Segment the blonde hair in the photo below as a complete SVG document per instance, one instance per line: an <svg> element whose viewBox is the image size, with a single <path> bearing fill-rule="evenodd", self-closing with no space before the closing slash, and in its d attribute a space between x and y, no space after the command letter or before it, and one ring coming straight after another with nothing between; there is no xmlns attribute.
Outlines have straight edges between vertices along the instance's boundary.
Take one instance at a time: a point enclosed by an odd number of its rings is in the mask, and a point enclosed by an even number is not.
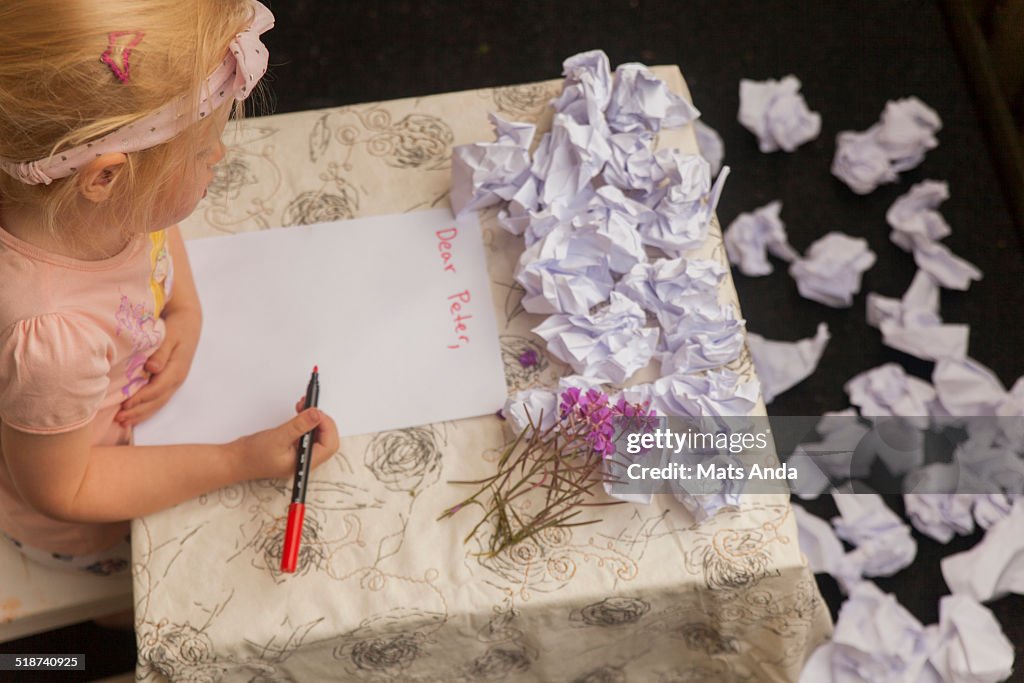
<svg viewBox="0 0 1024 683"><path fill-rule="evenodd" d="M94 140L156 111L173 100L186 96L189 108L197 105L203 82L224 57L231 38L244 27L251 14L249 0L20 0L0 4L0 156L16 161L43 159L59 151ZM162 146L128 154L128 162L119 173L109 201L116 206L123 226L149 226L160 197L190 172L213 117L206 118ZM78 190L75 175L44 185L28 185L0 172L0 202L30 204L42 210L46 227L61 240L76 240L73 225L67 225ZM117 31L141 31L145 34L130 55L130 79L123 84L100 58L108 46L110 33Z"/></svg>

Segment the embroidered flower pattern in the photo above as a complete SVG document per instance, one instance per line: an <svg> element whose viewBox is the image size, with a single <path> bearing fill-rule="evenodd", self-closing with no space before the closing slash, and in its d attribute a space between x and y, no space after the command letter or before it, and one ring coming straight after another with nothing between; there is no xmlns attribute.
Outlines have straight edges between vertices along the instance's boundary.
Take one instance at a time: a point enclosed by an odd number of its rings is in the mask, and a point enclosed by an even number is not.
<svg viewBox="0 0 1024 683"><path fill-rule="evenodd" d="M128 381L122 389L122 394L128 399L136 390L147 383L149 376L144 367L149 356L162 340L162 335L156 328L157 319L145 304L133 304L126 296L122 295L119 309L116 315L117 325L116 335L121 336L123 332L131 338L131 353L125 369L125 376Z"/></svg>

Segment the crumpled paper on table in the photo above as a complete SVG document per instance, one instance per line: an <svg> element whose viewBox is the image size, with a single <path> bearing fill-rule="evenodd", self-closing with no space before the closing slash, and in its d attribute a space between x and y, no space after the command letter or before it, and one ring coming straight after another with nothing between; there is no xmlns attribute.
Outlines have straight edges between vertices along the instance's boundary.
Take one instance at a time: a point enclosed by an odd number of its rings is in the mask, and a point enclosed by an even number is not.
<svg viewBox="0 0 1024 683"><path fill-rule="evenodd" d="M544 206L573 197L587 187L602 170L612 153L607 134L602 133L599 127L579 122L567 113L555 113L550 131L544 134L534 154L531 171L536 178L543 178L539 198Z"/></svg>
<svg viewBox="0 0 1024 683"><path fill-rule="evenodd" d="M700 375L677 373L662 378L654 382L654 405L661 408L661 413L667 415L712 416L747 416L755 406L760 390L760 383L756 380L747 381L739 374L727 369L715 369Z"/></svg>
<svg viewBox="0 0 1024 683"><path fill-rule="evenodd" d="M646 310L657 315L662 312L680 315L695 311L703 311L708 313L717 308L718 287L728 272L716 261L705 259L659 259L651 263L638 263L616 283L615 291L634 301Z"/></svg>
<svg viewBox="0 0 1024 683"><path fill-rule="evenodd" d="M501 191L480 189L463 205L478 207L492 201L505 200L509 204L499 212L499 222L510 232L523 235L527 246L514 275L526 292L521 305L531 313L585 315L594 307L607 301L617 275L647 261L645 246L658 247L670 256L678 256L703 244L728 171L724 168L713 184L707 160L698 155L684 155L675 150L653 151L654 134L663 127L686 125L700 113L639 64L622 65L612 76L605 53L595 50L573 56L564 62L565 80L562 93L551 103L555 109L551 130L540 139L524 178L521 157L516 157L514 180L500 186ZM485 148L496 155L510 144L520 154L527 139L524 130L510 142L503 137L504 128L499 131L500 143ZM468 151L459 152L462 158L473 156Z"/></svg>
<svg viewBox="0 0 1024 683"><path fill-rule="evenodd" d="M887 102L880 121L864 132L844 131L837 134L835 155L831 172L858 194L869 194L881 184L897 181L899 172L914 168L923 160L926 152L939 144L934 135L942 128L942 122L937 113L914 96L904 99Z"/></svg>
<svg viewBox="0 0 1024 683"><path fill-rule="evenodd" d="M588 203L572 217L571 224L579 230L593 225L594 232L604 238L609 270L617 274L628 272L637 264L647 262L648 258L643 246L637 225L650 220L654 213L625 196L622 191L610 186L605 186L597 190L589 199Z"/></svg>
<svg viewBox="0 0 1024 683"><path fill-rule="evenodd" d="M713 416L748 416L756 405L760 389L758 380L747 381L740 375L730 370L718 369L701 374L679 372L661 378L653 382L624 388L618 395L630 402L647 403L662 416L708 417ZM722 509L739 507L745 482L741 480L693 480L693 492L675 494L676 498L687 508L698 522L710 518ZM720 490L706 491L716 486ZM620 498L636 502L634 498Z"/></svg>
<svg viewBox="0 0 1024 683"><path fill-rule="evenodd" d="M947 543L956 535L967 535L974 531L974 521L972 509L976 495L964 493L905 493L903 497L906 513L912 524L917 530L941 543Z"/></svg>
<svg viewBox="0 0 1024 683"><path fill-rule="evenodd" d="M979 269L969 262L953 254L943 243L919 240L915 243L914 258L918 267L931 273L942 286L946 288L964 291L968 289L972 281L980 280L983 275Z"/></svg>
<svg viewBox="0 0 1024 683"><path fill-rule="evenodd" d="M815 337L792 342L768 340L753 332L747 334L748 345L761 383L765 403L770 404L775 397L802 381L814 372L830 338L827 323L819 323Z"/></svg>
<svg viewBox="0 0 1024 683"><path fill-rule="evenodd" d="M574 55L563 61L563 71L564 79L561 93L552 103L555 111L566 114L579 124L595 127L598 133L607 138L609 131L605 112L611 100L614 80L607 55L601 50L591 50Z"/></svg>
<svg viewBox="0 0 1024 683"><path fill-rule="evenodd" d="M529 176L531 163L529 149L536 130L535 125L507 121L492 112L490 119L496 130L497 138L494 143L476 143L458 146L452 152L452 184L450 199L453 212L457 217L467 211L476 210L512 199Z"/></svg>
<svg viewBox="0 0 1024 683"><path fill-rule="evenodd" d="M577 374L559 378L556 388L532 388L519 391L508 397L500 415L510 422L515 432L521 432L532 425L542 431L553 426L560 416L560 395L570 388L577 388L583 391L599 387L601 383L599 379L584 377Z"/></svg>
<svg viewBox="0 0 1024 683"><path fill-rule="evenodd" d="M615 72L614 83L605 113L609 126L613 132L632 132L638 130L660 131L661 127L679 127L695 121L701 113L690 103L672 91L645 66L637 63L627 63L618 66Z"/></svg>
<svg viewBox="0 0 1024 683"><path fill-rule="evenodd" d="M872 460L864 457L854 458L857 447L871 430L868 426L850 418L858 417L856 410L850 408L839 411L826 411L814 429L821 437L820 441L800 443L787 460L787 464L797 470L799 475L791 484L795 494L802 499L813 499L830 487L832 481L863 478L868 475Z"/></svg>
<svg viewBox="0 0 1024 683"><path fill-rule="evenodd" d="M675 494L675 498L681 502L693 516L696 522L701 522L712 517L723 509L736 509L740 506L743 481L728 481L722 483L725 492L705 493Z"/></svg>
<svg viewBox="0 0 1024 683"><path fill-rule="evenodd" d="M851 538L849 529L842 518L833 519L832 525L796 504L792 506L798 525L800 547L814 573L827 573L835 579L842 592L847 595L853 593L858 585L867 581L866 576L888 576L911 564L916 554L916 544L910 536L909 527L900 523L897 516L886 514L885 505L876 499L877 494L840 492L833 490L836 499L853 498L855 505L863 505L865 509L874 511L858 518L851 514L851 522L858 530ZM845 550L840 537L857 546L849 552ZM844 528L844 533L836 533L838 528ZM855 500L866 495L866 501Z"/></svg>
<svg viewBox="0 0 1024 683"><path fill-rule="evenodd" d="M751 212L742 213L730 223L723 234L723 238L729 261L737 266L744 275L753 277L771 274L774 269L767 257L767 252L789 263L799 259L799 254L790 246L784 224L780 218L782 203L776 200Z"/></svg>
<svg viewBox="0 0 1024 683"><path fill-rule="evenodd" d="M757 380L746 381L742 375L727 369L714 369L701 374L679 372L659 378L653 382L625 387L620 395L630 402L648 402L661 416L681 416L694 417L717 416L747 416L756 405L761 386Z"/></svg>
<svg viewBox="0 0 1024 683"><path fill-rule="evenodd" d="M932 419L937 428L949 426L962 429L968 434L966 439L956 444L950 466L954 471L947 475L947 488L943 491L983 494L976 496L975 517L984 529L1006 516L1015 497L1024 495L1024 462L1019 431L1024 425L1014 392L1003 393L997 379L986 372L972 372L972 367L988 371L974 361L965 366L944 366L940 379L945 393L952 393L955 400L960 383L955 377L965 380L965 404L954 404L955 416L938 399L933 405ZM974 414L974 410L995 412ZM935 469L939 464L934 462L929 468Z"/></svg>
<svg viewBox="0 0 1024 683"><path fill-rule="evenodd" d="M885 594L871 582L863 582L855 587L847 601L842 605L832 639L818 648L809 659L799 679L800 683L861 683L865 681L892 683L993 683L1006 680L1012 673L1014 650L990 610L964 596L945 596L940 602L940 623L925 627L890 594Z"/></svg>
<svg viewBox="0 0 1024 683"><path fill-rule="evenodd" d="M993 521L997 508L1001 508L1004 516L1009 503L1004 503L998 496L1020 495L1024 490L1024 461L1018 452L1005 446L969 439L957 445L953 455L957 467L956 476L957 490L968 493L986 492L989 504L997 507L991 509L987 518ZM1002 490L1001 494L992 493Z"/></svg>
<svg viewBox="0 0 1024 683"><path fill-rule="evenodd" d="M801 674L800 683L861 683L868 681L891 683L917 683L926 664L931 647L922 624L891 595L885 594L871 582L862 582L853 588L848 600L841 606L832 639L813 653Z"/></svg>
<svg viewBox="0 0 1024 683"><path fill-rule="evenodd" d="M555 229L523 252L514 277L526 289L521 303L527 311L534 313L559 313L586 315L592 307L607 300L614 286L608 255L610 240L595 229L576 229L570 224L559 224Z"/></svg>
<svg viewBox="0 0 1024 683"><path fill-rule="evenodd" d="M998 428L994 443L1001 446L1005 446L1017 452L1024 453L1024 376L1018 378L1008 393L1004 397L996 412L999 418L1014 418L1009 420L1000 419L997 423Z"/></svg>
<svg viewBox="0 0 1024 683"><path fill-rule="evenodd" d="M964 358L967 352L970 326L962 324L944 324L939 314L939 290L935 279L926 270L918 270L910 286L899 300L872 293L868 294L866 303L868 324L880 328L886 345L919 358L933 361L942 358Z"/></svg>
<svg viewBox="0 0 1024 683"><path fill-rule="evenodd" d="M937 241L951 234L952 230L941 214L935 209L949 197L948 184L940 181L926 180L911 187L910 191L896 199L887 212L886 219L892 229L891 240L906 251L912 251L915 240L922 239Z"/></svg>
<svg viewBox="0 0 1024 683"><path fill-rule="evenodd" d="M888 363L863 372L850 379L844 386L852 404L860 408L861 414L872 418L889 416L905 418L918 429L928 428L929 407L936 397L936 390L927 382L907 374L901 365L893 363Z"/></svg>
<svg viewBox="0 0 1024 683"><path fill-rule="evenodd" d="M879 146L872 131L865 132L843 131L838 134L836 140L836 151L832 166L832 173L845 183L857 194L867 194L875 190L880 185L897 181L898 174L893 168L888 156L883 148Z"/></svg>
<svg viewBox="0 0 1024 683"><path fill-rule="evenodd" d="M1010 593L1024 594L1024 499L1016 499L1011 513L990 527L981 541L970 550L944 558L941 562L942 575L953 594L965 594L980 602L984 602L1002 597Z"/></svg>
<svg viewBox="0 0 1024 683"><path fill-rule="evenodd" d="M516 432L520 432L531 426L541 432L545 431L554 425L558 418L558 399L556 393L550 389L540 388L532 388L519 391L508 397L500 414L511 423Z"/></svg>
<svg viewBox="0 0 1024 683"><path fill-rule="evenodd" d="M739 122L758 137L760 151L765 153L780 150L791 152L801 145L818 137L821 127L821 118L819 114L811 111L800 93L801 83L795 76L789 75L780 80L769 79L761 82L745 79L740 80L739 95L740 103L738 115Z"/></svg>
<svg viewBox="0 0 1024 683"><path fill-rule="evenodd" d="M666 175L671 181L665 188L657 190L644 199L644 203L651 207L656 214L657 220L638 226L644 244L660 248L669 256L679 256L688 251L698 248L706 240L711 219L720 197L729 169L725 166L712 185L709 164L702 156L673 153L665 169Z"/></svg>
<svg viewBox="0 0 1024 683"><path fill-rule="evenodd" d="M722 366L739 357L745 341L745 320L737 317L735 308L730 304L705 307L678 314L662 309L657 316L662 329L665 352L662 356L661 370L663 377L678 372L696 372Z"/></svg>
<svg viewBox="0 0 1024 683"><path fill-rule="evenodd" d="M939 404L946 415L971 417L984 416L996 416L1009 395L1000 381L991 370L975 360L968 357L959 359L951 358L943 358L938 361L933 369L932 380Z"/></svg>
<svg viewBox="0 0 1024 683"><path fill-rule="evenodd" d="M476 183L471 192L458 191L460 206L478 208L503 201L497 220L510 233L523 236L526 247L514 275L525 291L521 304L526 311L551 316L534 331L548 341L550 353L571 365L584 381L623 383L658 353L665 376L652 383L631 387L621 393L628 401L647 401L663 415L748 415L757 405L760 384L718 367L740 355L743 342L743 322L731 308L718 305L718 287L728 272L715 262L681 257L703 245L729 169L722 168L713 183L710 162L721 163L721 141L710 129L697 125L706 156L686 155L671 149L653 151L657 131L694 122L699 112L638 64L621 65L612 76L605 53L591 50L565 60L563 91L553 102L553 128L541 138L531 160L519 154L530 146L524 132L499 130L499 142L459 152L460 159L478 161L480 179L467 171L453 180ZM546 423L558 406L554 391L532 390L511 397L503 412L520 429L529 416ZM738 489L679 496L699 521L740 502ZM658 346L659 330L646 327L647 309L662 326L664 343ZM669 258L647 262L650 248L661 249ZM699 376L681 370L705 370ZM523 173L523 161L529 160L528 173Z"/></svg>
<svg viewBox="0 0 1024 683"><path fill-rule="evenodd" d="M802 506L794 504L791 508L798 524L799 544L802 551L808 561L808 565L814 574L822 573L833 574L840 565L846 551L831 525L825 520L808 512Z"/></svg>
<svg viewBox="0 0 1024 683"><path fill-rule="evenodd" d="M948 186L945 182L926 180L913 186L909 192L897 198L886 214L887 221L893 229L889 238L904 250L913 253L918 266L932 275L935 280L945 288L964 290L969 288L971 281L981 279L982 274L974 265L955 255L945 245L939 244L939 240L951 234L951 228L936 208L949 197Z"/></svg>
<svg viewBox="0 0 1024 683"><path fill-rule="evenodd" d="M911 529L889 508L879 494L860 493L851 495L842 494L834 496L834 501L841 515L831 520L838 537L857 547L846 555L844 571L854 571L863 576L890 576L911 564L916 556L917 545L911 534Z"/></svg>
<svg viewBox="0 0 1024 683"><path fill-rule="evenodd" d="M831 525L826 521L806 511L799 505L793 504L791 508L796 518L798 529L798 540L801 550L804 554L813 573L825 573L835 578L843 594L849 594L855 586L863 580L856 563L846 561L847 553Z"/></svg>
<svg viewBox="0 0 1024 683"><path fill-rule="evenodd" d="M805 257L796 259L790 266L789 273L796 280L799 292L804 297L835 308L852 306L852 297L860 291L862 274L874 265L877 256L868 248L866 239L851 237L841 232L833 231L816 240L808 249Z"/></svg>
<svg viewBox="0 0 1024 683"><path fill-rule="evenodd" d="M1000 521L1011 514L1016 500L1023 498L1024 494L989 493L974 496L975 500L972 513L977 524L980 528L987 530Z"/></svg>
<svg viewBox="0 0 1024 683"><path fill-rule="evenodd" d="M709 164L712 177L717 176L721 168L725 153L723 140L717 131L699 119L693 122L699 151Z"/></svg>
<svg viewBox="0 0 1024 683"><path fill-rule="evenodd" d="M653 192L666 176L659 157L653 148L655 136L652 131L640 131L612 134L609 140L611 155L602 173L602 180L608 184L621 190L648 195Z"/></svg>
<svg viewBox="0 0 1024 683"><path fill-rule="evenodd" d="M918 98L912 96L907 98L887 102L879 121L874 129L877 142L886 152L892 163L894 170L901 172L915 168L924 160L926 152L937 147L938 142L934 135L942 128L942 122L937 113Z"/></svg>
<svg viewBox="0 0 1024 683"><path fill-rule="evenodd" d="M940 680L951 683L994 683L1007 680L1012 673L1015 653L1013 645L1007 638L991 610L965 595L954 594L942 597L939 604L940 618L938 625L928 627L931 632L932 651L929 656L929 663Z"/></svg>
<svg viewBox="0 0 1024 683"><path fill-rule="evenodd" d="M552 315L532 331L548 342L548 350L557 358L569 364L578 373L584 376L621 385L636 372L646 366L653 356L659 335L659 330L645 326L646 315L639 305L617 292L612 292L610 305L591 314L569 315Z"/></svg>

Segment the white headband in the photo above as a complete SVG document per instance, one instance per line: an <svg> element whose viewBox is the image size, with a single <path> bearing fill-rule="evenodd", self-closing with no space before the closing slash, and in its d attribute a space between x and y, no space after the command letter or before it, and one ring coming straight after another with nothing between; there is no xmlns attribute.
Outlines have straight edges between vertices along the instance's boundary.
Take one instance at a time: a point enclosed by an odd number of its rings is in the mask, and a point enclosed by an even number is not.
<svg viewBox="0 0 1024 683"><path fill-rule="evenodd" d="M69 176L103 154L113 152L129 153L154 147L169 141L193 123L209 115L230 98L243 101L267 71L268 53L259 36L274 26L274 18L269 9L256 0L250 0L254 11L249 26L232 40L225 58L204 83L198 108L189 117L184 111L185 97L179 98L149 116L112 132L96 140L57 152L47 158L29 162L16 162L0 157L0 170L27 184L49 184L54 180Z"/></svg>

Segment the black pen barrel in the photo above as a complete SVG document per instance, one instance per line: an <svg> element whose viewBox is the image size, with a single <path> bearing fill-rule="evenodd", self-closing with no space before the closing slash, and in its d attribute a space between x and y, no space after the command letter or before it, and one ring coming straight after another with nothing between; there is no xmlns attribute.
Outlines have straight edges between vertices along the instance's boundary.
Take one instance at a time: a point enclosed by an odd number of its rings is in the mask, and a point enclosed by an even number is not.
<svg viewBox="0 0 1024 683"><path fill-rule="evenodd" d="M292 491L292 503L305 503L306 493L310 470L313 445L316 430L314 429L304 434L299 441L296 454L297 458L296 468ZM306 409L317 406L319 397L319 386L318 373L314 371L307 387L305 405Z"/></svg>

